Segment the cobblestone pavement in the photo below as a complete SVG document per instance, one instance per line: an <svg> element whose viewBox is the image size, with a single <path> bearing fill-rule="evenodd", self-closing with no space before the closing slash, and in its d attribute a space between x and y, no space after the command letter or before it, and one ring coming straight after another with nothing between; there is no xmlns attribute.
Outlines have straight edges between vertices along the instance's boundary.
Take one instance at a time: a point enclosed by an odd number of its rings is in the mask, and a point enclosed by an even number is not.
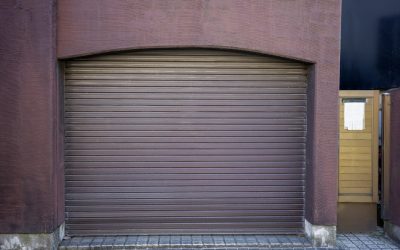
<svg viewBox="0 0 400 250"><path fill-rule="evenodd" d="M140 250L149 249L198 249L232 250L235 249L241 250L262 249L294 249L298 250L305 249L325 249L323 248L313 248L307 239L301 236L287 236L283 235L279 236L265 235L188 235L176 236L163 235L161 236L117 236L95 237L74 237L66 239L61 244L59 249L67 250L72 249L142 249ZM395 243L385 236L381 230L375 233L369 234L339 234L337 238L337 249L400 249Z"/></svg>

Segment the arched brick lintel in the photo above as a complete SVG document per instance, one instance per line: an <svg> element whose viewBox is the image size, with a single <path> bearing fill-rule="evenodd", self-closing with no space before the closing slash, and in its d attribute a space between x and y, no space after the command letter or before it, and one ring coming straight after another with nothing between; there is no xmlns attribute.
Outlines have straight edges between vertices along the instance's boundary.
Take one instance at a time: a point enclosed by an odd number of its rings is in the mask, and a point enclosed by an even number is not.
<svg viewBox="0 0 400 250"><path fill-rule="evenodd" d="M85 53L75 54L71 56L63 57L59 57L60 60L66 60L80 57L100 55L104 54L117 53L129 52L142 50L163 49L203 49L224 50L228 50L246 53L254 53L267 56L274 56L283 58L291 60L295 60L307 64L315 64L315 61L305 58L300 58L289 55L277 53L273 51L268 51L264 50L245 47L237 47L226 45L207 45L190 44L186 45L164 45L148 46L150 45L144 46L131 46L120 48L111 48L107 50L91 51Z"/></svg>

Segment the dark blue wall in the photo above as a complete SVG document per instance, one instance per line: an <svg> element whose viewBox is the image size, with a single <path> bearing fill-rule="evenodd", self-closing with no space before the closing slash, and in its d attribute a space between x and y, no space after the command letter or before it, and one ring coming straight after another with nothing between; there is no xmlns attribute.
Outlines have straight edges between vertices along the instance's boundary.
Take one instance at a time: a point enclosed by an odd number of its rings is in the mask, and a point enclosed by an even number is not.
<svg viewBox="0 0 400 250"><path fill-rule="evenodd" d="M343 0L342 7L342 26L341 49L341 89L387 89L400 87L400 0Z"/></svg>

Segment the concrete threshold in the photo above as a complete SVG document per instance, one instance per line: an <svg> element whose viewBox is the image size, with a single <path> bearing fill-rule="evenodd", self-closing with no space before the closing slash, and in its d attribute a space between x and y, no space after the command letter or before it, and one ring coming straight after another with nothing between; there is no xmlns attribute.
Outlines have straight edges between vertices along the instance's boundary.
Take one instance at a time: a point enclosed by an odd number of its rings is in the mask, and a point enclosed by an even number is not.
<svg viewBox="0 0 400 250"><path fill-rule="evenodd" d="M309 241L304 236L286 235L138 235L136 236L101 236L91 237L89 236L65 238L61 243L59 249L67 250L74 249L148 249L226 249L314 249Z"/></svg>

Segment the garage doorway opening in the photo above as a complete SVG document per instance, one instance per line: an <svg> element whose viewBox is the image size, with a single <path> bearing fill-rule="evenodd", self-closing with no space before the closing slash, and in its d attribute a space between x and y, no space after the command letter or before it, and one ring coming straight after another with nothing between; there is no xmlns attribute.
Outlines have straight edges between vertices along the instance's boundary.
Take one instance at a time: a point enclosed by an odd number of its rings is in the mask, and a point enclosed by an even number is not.
<svg viewBox="0 0 400 250"><path fill-rule="evenodd" d="M270 56L236 51L207 49L154 49L79 58L65 62L65 135L66 235L195 234L214 233L303 234L307 123L307 65L296 61Z"/></svg>

